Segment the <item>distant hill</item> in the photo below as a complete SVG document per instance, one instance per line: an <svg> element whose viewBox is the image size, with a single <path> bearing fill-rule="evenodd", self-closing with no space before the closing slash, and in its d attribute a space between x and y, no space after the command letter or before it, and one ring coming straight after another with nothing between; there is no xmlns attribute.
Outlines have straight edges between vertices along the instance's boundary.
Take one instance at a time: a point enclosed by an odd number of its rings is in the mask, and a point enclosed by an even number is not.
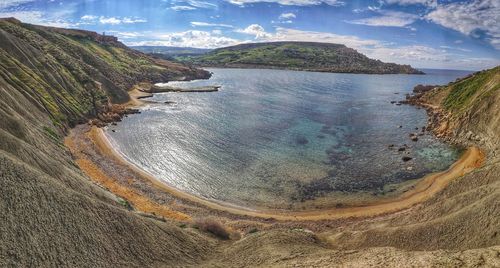
<svg viewBox="0 0 500 268"><path fill-rule="evenodd" d="M161 46L131 46L131 48L150 55L157 58L168 59L173 59L184 58L193 56L197 56L213 51L210 49L206 49L187 47L183 47Z"/></svg>
<svg viewBox="0 0 500 268"><path fill-rule="evenodd" d="M423 74L423 72L415 69L408 65L401 65L393 63L385 63L379 60L371 59L353 49L340 44L305 42L274 42L270 43L258 43L242 44L234 46L216 49L205 54L192 57L178 58L178 60L201 66L210 67L251 68L264 68L297 70L327 72L384 74Z"/></svg>

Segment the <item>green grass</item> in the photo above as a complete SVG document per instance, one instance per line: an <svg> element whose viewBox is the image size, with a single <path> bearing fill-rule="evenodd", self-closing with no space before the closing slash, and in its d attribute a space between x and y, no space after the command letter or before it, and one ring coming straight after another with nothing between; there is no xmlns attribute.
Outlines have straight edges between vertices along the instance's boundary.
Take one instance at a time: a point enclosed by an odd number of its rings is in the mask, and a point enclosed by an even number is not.
<svg viewBox="0 0 500 268"><path fill-rule="evenodd" d="M370 59L354 50L341 45L335 44L307 43L301 42L282 42L278 43L269 43L245 44L232 47L217 49L206 54L190 57L179 57L176 59L199 65L218 66L250 66L275 67L283 69L297 69L317 71L346 72L375 73L411 73L417 71L408 66L384 63L376 60Z"/></svg>
<svg viewBox="0 0 500 268"><path fill-rule="evenodd" d="M500 66L487 71L483 71L467 78L456 82L450 85L451 89L449 95L445 99L443 103L445 109L456 112L460 112L468 109L472 104L474 97L479 99L487 97L500 88L500 84L496 83L490 87L488 85L500 71Z"/></svg>

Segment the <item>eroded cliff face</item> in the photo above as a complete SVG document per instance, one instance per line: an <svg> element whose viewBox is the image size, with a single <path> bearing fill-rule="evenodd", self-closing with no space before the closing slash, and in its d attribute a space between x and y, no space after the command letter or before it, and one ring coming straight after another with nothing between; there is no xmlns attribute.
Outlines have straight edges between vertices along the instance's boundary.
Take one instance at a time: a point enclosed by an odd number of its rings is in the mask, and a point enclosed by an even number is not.
<svg viewBox="0 0 500 268"><path fill-rule="evenodd" d="M457 144L468 145L477 144L484 147L490 154L491 158L497 158L500 144L500 66L491 69L482 71L448 84L448 85L434 88L423 92L419 92L408 98L410 103L421 105L427 108L430 116L429 121L429 127L435 131L435 134Z"/></svg>

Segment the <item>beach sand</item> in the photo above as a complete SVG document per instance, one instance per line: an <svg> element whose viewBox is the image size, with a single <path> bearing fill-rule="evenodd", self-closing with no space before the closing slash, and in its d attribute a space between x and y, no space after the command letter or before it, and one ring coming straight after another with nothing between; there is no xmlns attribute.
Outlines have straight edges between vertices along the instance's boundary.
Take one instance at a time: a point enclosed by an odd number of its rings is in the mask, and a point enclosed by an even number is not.
<svg viewBox="0 0 500 268"><path fill-rule="evenodd" d="M88 139L95 145L96 150L106 158L111 159L130 172L134 172L136 176L156 188L166 192L176 198L200 205L211 210L221 211L236 215L283 221L311 221L349 218L370 217L404 210L423 202L427 200L442 190L453 180L481 166L485 158L483 153L478 147L471 147L446 171L430 174L419 180L413 188L397 197L383 199L358 206L350 206L320 210L294 211L254 210L233 206L201 198L178 190L168 185L126 160L121 154L113 148L102 129L93 126L86 134ZM145 212L151 212L153 207L156 212L165 217L184 220L190 218L185 214L176 212L164 205L164 212L158 212L162 206L147 198L136 194L129 194L134 191L122 185L113 187L114 177L99 170L102 163L93 163L83 154L79 154L72 141L75 137L73 132L66 140L66 144L76 158L81 169L99 184L103 184L103 176L107 188L115 194L128 200L134 207Z"/></svg>

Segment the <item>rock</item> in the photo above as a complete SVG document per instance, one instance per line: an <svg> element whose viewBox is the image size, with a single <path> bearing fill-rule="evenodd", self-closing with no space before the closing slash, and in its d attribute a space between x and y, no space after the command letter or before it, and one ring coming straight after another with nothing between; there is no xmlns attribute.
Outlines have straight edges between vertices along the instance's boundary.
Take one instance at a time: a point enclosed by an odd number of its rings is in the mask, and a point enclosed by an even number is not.
<svg viewBox="0 0 500 268"><path fill-rule="evenodd" d="M389 147L387 148L392 148L396 145L393 144L391 144L387 146Z"/></svg>
<svg viewBox="0 0 500 268"><path fill-rule="evenodd" d="M297 138L296 136L295 142L296 144L303 145L307 144L309 141L303 136L298 136Z"/></svg>
<svg viewBox="0 0 500 268"><path fill-rule="evenodd" d="M418 137L416 136L412 136L411 139L412 141L417 142L418 141Z"/></svg>
<svg viewBox="0 0 500 268"><path fill-rule="evenodd" d="M398 128L402 128L402 125L399 125Z"/></svg>
<svg viewBox="0 0 500 268"><path fill-rule="evenodd" d="M394 104L396 103L396 101L392 101L389 103Z"/></svg>
<svg viewBox="0 0 500 268"><path fill-rule="evenodd" d="M406 148L405 147L401 147L397 149L399 150L397 151L401 152L406 150Z"/></svg>
<svg viewBox="0 0 500 268"><path fill-rule="evenodd" d="M412 157L405 156L401 158L403 159L402 160L405 162L407 162L413 159Z"/></svg>
<svg viewBox="0 0 500 268"><path fill-rule="evenodd" d="M414 168L410 166L406 168L408 171L412 171L413 169Z"/></svg>
<svg viewBox="0 0 500 268"><path fill-rule="evenodd" d="M465 136L467 138L465 139L471 140L474 134L473 135L472 131L468 131Z"/></svg>

